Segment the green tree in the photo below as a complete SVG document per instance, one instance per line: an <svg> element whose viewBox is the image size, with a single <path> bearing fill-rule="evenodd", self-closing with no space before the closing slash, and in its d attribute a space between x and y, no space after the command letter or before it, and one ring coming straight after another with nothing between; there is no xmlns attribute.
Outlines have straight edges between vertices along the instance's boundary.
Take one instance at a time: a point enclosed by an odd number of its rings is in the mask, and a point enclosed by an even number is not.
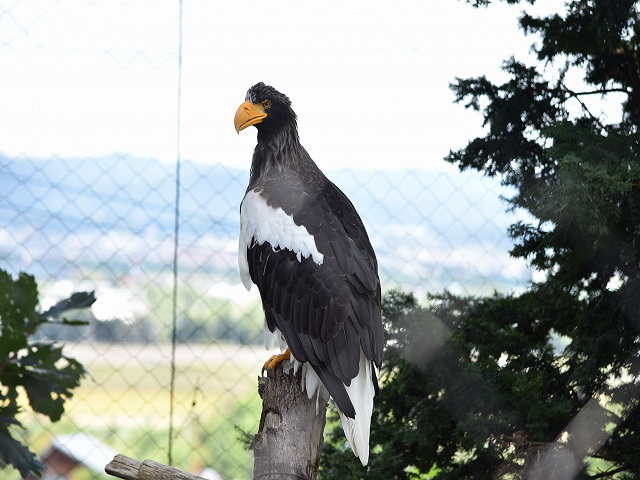
<svg viewBox="0 0 640 480"><path fill-rule="evenodd" d="M61 319L61 315L71 310L90 306L96 300L93 293L78 292L44 312L38 312L38 294L36 282L32 276L21 273L15 281L6 271L0 270L0 470L8 465L14 467L25 477L29 472L38 472L43 468L33 452L14 437L16 428L23 427L16 418L22 409L19 399L20 390L24 392L33 411L47 416L53 422L58 421L64 412L64 404L72 395L72 390L77 387L85 370L79 362L63 354L61 346L39 341L31 341L30 337L44 324L54 322L70 325L85 324L80 322Z"/></svg>
<svg viewBox="0 0 640 480"><path fill-rule="evenodd" d="M346 478L636 478L640 473L640 224L640 35L638 5L635 1L580 0L567 2L563 13L537 17L523 12L519 23L526 33L536 35L537 63L530 66L511 57L502 66L510 79L498 85L486 77L456 80L452 85L457 101L482 113L486 134L470 141L466 147L447 156L447 161L500 178L515 191L508 207L526 212L533 220L517 222L508 230L514 241L513 256L527 259L544 277L521 294L462 299L446 294L431 297L430 308L420 308L412 297L397 295L385 302L389 343L381 376L383 385L376 406L372 437L373 456L368 470L360 468L347 458L337 433L329 437L323 469L328 479L339 474ZM607 103L607 116L598 110L593 98ZM474 6L487 6L488 0L474 0ZM618 115L610 113L613 105L619 106Z"/></svg>
<svg viewBox="0 0 640 480"><path fill-rule="evenodd" d="M483 113L487 134L470 142L467 147L447 157L462 169L473 168L491 175L500 175L505 184L515 187L516 193L509 201L512 207L526 210L536 222L518 222L509 231L516 242L512 255L527 259L547 277L525 294L532 299L530 310L534 315L525 327L565 336L570 343L562 354L557 373L563 376L564 393L576 392L580 398L592 399L579 418L588 419L591 439L581 440L575 431L566 442L568 463L577 462L572 471L605 476L585 467L594 457L603 460L612 471L631 475L640 473L640 441L637 380L639 371L640 313L640 177L638 128L640 120L640 63L638 5L636 1L568 1L565 13L540 18L525 14L520 19L521 28L540 37L535 49L544 71L510 59L504 67L512 79L498 86L483 77L456 81L452 87L458 100ZM619 116L598 114L589 103L595 94L611 106L619 104ZM561 448L556 445L547 449L548 464L529 465L529 469L547 471ZM547 423L551 435L558 438L566 426ZM523 430L529 440L551 441L528 430ZM581 86L571 86L568 79L578 77L582 76ZM545 387L552 377L542 376Z"/></svg>

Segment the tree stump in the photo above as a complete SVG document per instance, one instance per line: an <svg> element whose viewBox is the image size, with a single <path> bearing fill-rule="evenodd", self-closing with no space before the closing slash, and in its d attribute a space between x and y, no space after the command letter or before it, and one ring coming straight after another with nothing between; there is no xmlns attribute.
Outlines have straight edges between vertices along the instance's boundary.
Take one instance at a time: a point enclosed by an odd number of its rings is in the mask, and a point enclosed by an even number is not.
<svg viewBox="0 0 640 480"><path fill-rule="evenodd" d="M295 479L312 480L316 479L323 442L323 433L326 420L327 399L320 397L318 405L315 396L310 400L301 387L301 369L294 375L289 361L283 361L273 370L267 369L267 376L258 377L258 391L263 401L263 406L258 433L253 437L254 465L254 480L285 480Z"/></svg>

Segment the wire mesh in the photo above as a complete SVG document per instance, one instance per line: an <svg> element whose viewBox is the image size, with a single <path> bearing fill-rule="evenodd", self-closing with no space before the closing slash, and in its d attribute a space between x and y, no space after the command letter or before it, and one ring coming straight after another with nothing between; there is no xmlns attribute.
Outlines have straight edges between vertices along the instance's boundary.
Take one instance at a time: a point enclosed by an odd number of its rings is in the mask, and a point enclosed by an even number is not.
<svg viewBox="0 0 640 480"><path fill-rule="evenodd" d="M26 411L21 415L26 444L52 463L55 448L68 448L79 462L80 478L102 477L95 464L116 452L140 459L166 460L169 422L175 187L175 165L150 148L147 154L108 153L99 145L92 154L44 153L28 143L16 153L5 153L0 139L0 267L15 275L22 270L34 275L39 283L43 308L77 290L95 290L98 297L91 314L81 313L90 322L86 327L46 326L39 336L64 343L68 355L79 359L88 373L60 422L53 424ZM179 238L177 273L177 331L173 464L197 473L208 467L226 479L249 478L253 460L239 439L240 431L256 431L260 408L255 379L266 356L262 342L262 316L256 290L245 292L237 273L238 208L248 181L248 169L185 160L181 166ZM378 257L384 289L400 287L420 294L445 290L470 294L520 288L530 279L526 266L509 258L506 228L513 219L505 215L499 183L476 174L417 169L409 170L342 169L326 172L352 200L362 215ZM176 65L175 22L166 24L136 3L123 3L116 14L131 19L131 25L111 16L102 19L103 3L74 2L74 8L94 11L84 17L95 21L113 21L120 32L103 46L91 36L91 25L79 25L78 40L72 44L59 41L56 2L32 4L18 1L0 6L0 58L19 57L27 70L34 65L28 61L39 48L73 59L73 48L97 48L100 57L122 71L118 85L84 85L81 80L88 65L78 66L78 79L65 86L51 63L20 77L49 76L61 97L58 112L41 112L48 116L60 115L72 93L92 102L106 90L113 94L119 89L130 98L130 115L137 116L138 96L144 96L146 88L162 88L173 97ZM157 21L158 38L141 40L134 37L136 21ZM102 103L107 119L87 127L121 132L120 111L111 118L108 106ZM38 112L26 112L25 136L49 125L38 121ZM175 151L175 132L158 125L148 126ZM175 119L176 110L148 112L137 121L146 122L152 117ZM38 93L38 83L32 78L26 89ZM150 67L141 79L137 74L141 64ZM185 135L197 135L184 124Z"/></svg>

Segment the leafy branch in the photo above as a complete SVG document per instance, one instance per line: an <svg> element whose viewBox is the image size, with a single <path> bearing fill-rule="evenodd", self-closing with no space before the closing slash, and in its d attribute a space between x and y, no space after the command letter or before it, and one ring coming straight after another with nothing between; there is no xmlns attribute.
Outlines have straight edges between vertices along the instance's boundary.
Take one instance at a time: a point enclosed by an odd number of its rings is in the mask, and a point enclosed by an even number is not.
<svg viewBox="0 0 640 480"><path fill-rule="evenodd" d="M72 310L90 307L95 301L94 292L79 292L53 306L45 312L39 312L37 285L33 276L23 273L15 280L6 272L0 269L0 468L10 465L17 469L24 478L29 472L39 473L43 467L32 451L13 436L12 430L23 427L16 417L23 410L18 400L20 390L25 392L31 409L35 412L45 415L53 422L58 421L64 412L64 404L71 396L86 372L78 361L63 354L62 347L52 343L28 340L45 323L55 323L69 325L82 325L87 323L68 319L62 316Z"/></svg>

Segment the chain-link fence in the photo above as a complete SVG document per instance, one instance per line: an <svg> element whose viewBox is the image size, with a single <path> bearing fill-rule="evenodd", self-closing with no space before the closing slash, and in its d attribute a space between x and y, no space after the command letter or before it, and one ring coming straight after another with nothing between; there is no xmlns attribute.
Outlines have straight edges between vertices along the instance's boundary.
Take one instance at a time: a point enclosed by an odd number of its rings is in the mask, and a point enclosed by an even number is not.
<svg viewBox="0 0 640 480"><path fill-rule="evenodd" d="M197 473L208 467L226 479L250 477L253 459L240 440L240 431L256 431L260 408L256 378L267 355L262 344L262 319L256 289L246 293L237 274L238 209L248 180L248 157L242 169L211 161L180 161L177 204L177 165L158 154L104 154L105 147L87 145L82 155L49 141L51 154L40 149L47 127L65 128L65 108L71 105L65 95L71 91L111 112L100 96L100 85L83 85L84 65L76 65L73 85L59 85L60 99L33 104L9 131L21 133L23 147L4 147L0 138L0 267L15 275L22 270L36 276L44 308L75 291L95 290L98 299L83 327L48 326L39 335L64 343L67 354L80 360L89 372L60 422L53 424L26 411L21 417L26 443L54 468L79 468L79 479L97 477L115 451L139 459L167 460L170 404L174 404L173 464ZM383 289L399 287L422 295L447 289L458 293L477 294L524 287L530 276L524 264L510 259L506 227L514 220L504 213L506 205L498 197L503 191L497 181L447 169L378 170L357 168L327 171L329 177L345 191L361 213L379 259ZM54 54L67 59L64 68L70 68L77 50L92 48L91 25L84 24L74 41L55 24L59 16L79 9L78 17L101 23L123 18L101 17L103 6L100 2L75 3L59 12L60 5L18 2L0 8L0 58L33 72L21 72L11 87L27 91L20 99L40 93L39 82L61 82L53 68L53 78L45 78L48 64L31 61ZM157 21L158 37L133 47L124 47L134 29L118 33L107 49L95 50L102 62L112 63L120 73L121 90L135 106L136 95L145 95L144 81L136 75L141 62L158 78L171 78L166 94L175 99L178 64L177 7L166 25L137 4L123 3L110 15L128 15L131 22ZM91 128L120 130L122 117L142 115L132 108L76 134L77 143L85 142ZM166 114L174 128L179 116L174 102L168 112L147 112L133 122L153 122L155 116ZM176 317L175 389L170 391L174 305ZM175 152L176 137L170 127L169 133L158 131L153 135ZM183 122L182 137L200 134ZM73 115L81 115L85 107L75 97ZM70 454L75 460L65 465L58 452ZM247 85L239 85L236 104L241 102ZM12 102L10 90L0 92L2 102ZM9 81L5 70L0 85ZM233 111L223 113L231 121Z"/></svg>

